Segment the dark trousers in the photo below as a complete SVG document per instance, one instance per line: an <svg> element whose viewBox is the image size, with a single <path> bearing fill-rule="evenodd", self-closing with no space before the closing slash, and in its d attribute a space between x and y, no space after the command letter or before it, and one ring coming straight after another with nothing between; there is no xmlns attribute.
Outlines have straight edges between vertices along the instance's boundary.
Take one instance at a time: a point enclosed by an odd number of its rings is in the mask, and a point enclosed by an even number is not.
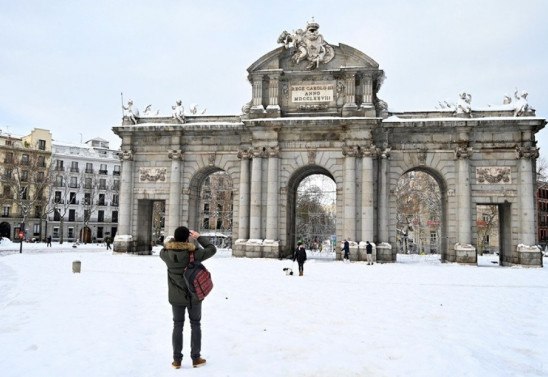
<svg viewBox="0 0 548 377"><path fill-rule="evenodd" d="M183 336L183 329L185 317L185 312L188 308L188 313L191 329L191 336L190 355L193 361L194 360L200 357L201 347L201 310L202 302L197 303L193 303L191 307L172 305L173 317L173 323L174 323L172 335L173 355L173 360L182 360Z"/></svg>
<svg viewBox="0 0 548 377"><path fill-rule="evenodd" d="M302 262L297 261L298 265L299 272L304 272L304 261Z"/></svg>

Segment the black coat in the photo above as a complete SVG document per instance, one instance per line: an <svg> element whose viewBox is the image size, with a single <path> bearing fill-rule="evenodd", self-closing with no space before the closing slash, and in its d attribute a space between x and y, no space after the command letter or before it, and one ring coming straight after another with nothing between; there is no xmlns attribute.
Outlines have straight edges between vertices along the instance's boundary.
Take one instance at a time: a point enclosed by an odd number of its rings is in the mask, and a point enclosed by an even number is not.
<svg viewBox="0 0 548 377"><path fill-rule="evenodd" d="M294 254L293 261L297 260L298 263L303 263L307 260L307 256L306 251L304 247L301 247L297 249Z"/></svg>

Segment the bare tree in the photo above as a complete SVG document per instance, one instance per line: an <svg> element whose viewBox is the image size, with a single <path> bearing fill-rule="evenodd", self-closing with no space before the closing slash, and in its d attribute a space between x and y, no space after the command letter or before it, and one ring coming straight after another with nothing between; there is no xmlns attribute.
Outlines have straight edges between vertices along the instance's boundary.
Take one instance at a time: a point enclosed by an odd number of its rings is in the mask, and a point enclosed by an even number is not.
<svg viewBox="0 0 548 377"><path fill-rule="evenodd" d="M482 205L477 207L477 220L476 220L478 240L477 245L478 252L481 256L485 251L485 247L489 245L489 238L492 232L498 225L498 205Z"/></svg>
<svg viewBox="0 0 548 377"><path fill-rule="evenodd" d="M418 248L418 252L423 252L431 231L439 232L439 228L441 217L441 194L438 183L427 173L417 171L408 173L402 176L398 182L396 189L397 205L397 227L402 250L404 253L408 253L408 238L412 237L414 242Z"/></svg>

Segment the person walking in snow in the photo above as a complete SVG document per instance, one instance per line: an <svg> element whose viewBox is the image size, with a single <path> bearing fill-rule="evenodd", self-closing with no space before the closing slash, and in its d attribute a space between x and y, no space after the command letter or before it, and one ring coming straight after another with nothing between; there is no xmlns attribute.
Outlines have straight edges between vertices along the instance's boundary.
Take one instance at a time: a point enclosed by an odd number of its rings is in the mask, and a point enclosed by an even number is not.
<svg viewBox="0 0 548 377"><path fill-rule="evenodd" d="M370 242L368 241L366 241L366 249L367 263L368 265L372 265L373 263L372 256L372 252L373 248Z"/></svg>
<svg viewBox="0 0 548 377"><path fill-rule="evenodd" d="M213 256L217 250L207 237L200 236L199 232L191 231L186 227L182 226L176 229L174 233L174 239L167 241L160 253L160 258L166 263L168 279L168 300L172 307L173 319L172 344L173 350L173 360L172 365L176 370L181 367L183 343L183 327L187 309L191 330L190 354L193 367L200 367L206 364L206 360L201 357L201 326L202 302L192 299L187 285L183 276L184 271L190 262L190 253L194 253L194 259L201 262ZM195 240L199 244L200 248L196 247Z"/></svg>
<svg viewBox="0 0 548 377"><path fill-rule="evenodd" d="M48 235L47 239L47 243L46 245L47 247L51 247L52 246L51 243L52 239L51 235Z"/></svg>
<svg viewBox="0 0 548 377"><path fill-rule="evenodd" d="M345 261L349 261L349 243L347 239L345 239L343 244L344 258Z"/></svg>
<svg viewBox="0 0 548 377"><path fill-rule="evenodd" d="M293 261L297 260L299 272L299 276L303 276L304 272L304 264L307 259L307 256L305 248L303 244L304 243L299 243L293 257Z"/></svg>
<svg viewBox="0 0 548 377"><path fill-rule="evenodd" d="M108 250L112 249L111 248L111 246L110 246L112 241L109 235L105 238L106 248Z"/></svg>

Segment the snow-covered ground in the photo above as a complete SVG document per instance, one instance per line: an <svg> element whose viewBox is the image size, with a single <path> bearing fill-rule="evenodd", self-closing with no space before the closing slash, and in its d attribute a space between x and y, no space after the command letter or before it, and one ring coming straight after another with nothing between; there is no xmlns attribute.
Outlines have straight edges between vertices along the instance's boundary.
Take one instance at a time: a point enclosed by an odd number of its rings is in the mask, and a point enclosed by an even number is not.
<svg viewBox="0 0 548 377"><path fill-rule="evenodd" d="M21 255L17 244L0 244L0 376L129 376L281 376L333 377L344 376L548 376L548 268L497 267L488 260L482 264L492 268L439 263L435 257L409 256L401 258L399 263L367 265L361 262L345 263L338 261L308 260L303 277L284 275L283 267L296 267L288 260L233 258L228 250L223 250L205 263L213 275L215 288L203 305L203 356L209 361L204 368L190 370L188 324L185 329L183 370L171 369L171 310L167 300L167 282L165 266L157 256L114 255L103 246L58 244L46 249L44 244L24 244ZM71 272L74 260L82 261L81 274Z"/></svg>

